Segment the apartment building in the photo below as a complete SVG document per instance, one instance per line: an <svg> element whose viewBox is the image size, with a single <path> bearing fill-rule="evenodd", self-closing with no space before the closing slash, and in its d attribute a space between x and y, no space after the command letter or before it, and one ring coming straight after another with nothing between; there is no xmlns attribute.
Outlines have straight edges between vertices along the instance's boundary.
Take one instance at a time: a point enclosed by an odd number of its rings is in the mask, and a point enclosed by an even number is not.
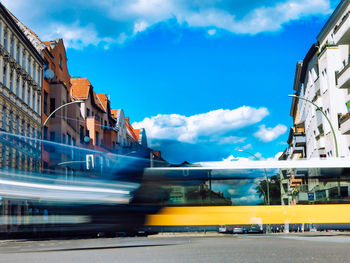
<svg viewBox="0 0 350 263"><path fill-rule="evenodd" d="M96 93L94 92L93 87L89 80L86 78L71 78L71 96L73 100L81 100L85 102L80 103L80 113L85 123L85 130L80 130L80 137L83 141L84 136L85 137L89 138L89 142L86 141L87 145L93 146L94 149L102 150L104 145L103 137L104 133L103 132L104 128L102 124L107 120L106 114L106 110L103 105Z"/></svg>
<svg viewBox="0 0 350 263"><path fill-rule="evenodd" d="M3 132L35 138L39 135L41 127L41 103L43 59L40 53L42 47L39 45L33 46L37 43L34 34L26 28L0 3L0 91L0 128ZM0 140L0 168L15 168L27 171L39 171L41 164L39 160L41 155L40 146L32 140L22 137L18 137L11 140ZM20 27L23 26L24 30Z"/></svg>
<svg viewBox="0 0 350 263"><path fill-rule="evenodd" d="M59 107L72 102L71 94L71 79L67 65L67 61L66 50L62 39L58 39L51 41L43 42L44 46L43 55L45 61L44 70L43 88L42 99L42 121L44 124L42 137L46 140L71 145L81 145L80 131L85 129L85 124L80 112L80 104L71 104L57 111L47 120L48 116L52 113ZM62 149L59 155L57 150L55 154L50 154L52 148L49 144L43 145L43 164L44 168L56 169L55 164L66 161L71 160L71 155L64 154ZM74 171L65 171L68 173L74 173ZM69 170L71 168L64 167Z"/></svg>
<svg viewBox="0 0 350 263"><path fill-rule="evenodd" d="M342 0L316 38L317 42L311 46L303 61L297 63L294 85L295 95L305 99L294 97L292 101L291 114L293 118L293 123L288 141L288 148L280 159L287 159L292 160L303 159L345 157L350 157L350 46L350 21L349 17L350 7L350 0ZM319 202L328 200L333 194L339 198L349 196L348 185L344 182L322 183L322 177L315 169L315 175L301 169L287 169L281 171L281 184L282 204Z"/></svg>

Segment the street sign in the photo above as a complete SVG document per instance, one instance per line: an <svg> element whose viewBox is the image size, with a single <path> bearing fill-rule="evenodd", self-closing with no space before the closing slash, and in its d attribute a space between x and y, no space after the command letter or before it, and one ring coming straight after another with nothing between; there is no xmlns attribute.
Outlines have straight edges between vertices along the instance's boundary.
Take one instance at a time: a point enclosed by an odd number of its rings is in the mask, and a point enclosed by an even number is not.
<svg viewBox="0 0 350 263"><path fill-rule="evenodd" d="M314 201L314 193L308 193L308 200L310 201Z"/></svg>

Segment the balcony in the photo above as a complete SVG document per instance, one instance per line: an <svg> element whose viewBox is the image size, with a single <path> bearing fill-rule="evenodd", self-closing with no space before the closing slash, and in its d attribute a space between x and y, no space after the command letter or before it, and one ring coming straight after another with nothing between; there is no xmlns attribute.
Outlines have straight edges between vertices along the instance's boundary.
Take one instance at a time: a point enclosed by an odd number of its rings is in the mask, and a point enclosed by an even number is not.
<svg viewBox="0 0 350 263"><path fill-rule="evenodd" d="M318 76L314 83L314 87L315 91L316 94L320 94L320 79Z"/></svg>
<svg viewBox="0 0 350 263"><path fill-rule="evenodd" d="M316 137L317 141L317 148L320 149L324 149L325 147L325 140L324 136L318 136Z"/></svg>
<svg viewBox="0 0 350 263"><path fill-rule="evenodd" d="M323 125L323 117L321 111L317 110L316 111L316 121L317 127L319 127Z"/></svg>
<svg viewBox="0 0 350 263"><path fill-rule="evenodd" d="M304 147L306 144L306 138L305 134L295 134L293 138L293 147Z"/></svg>
<svg viewBox="0 0 350 263"><path fill-rule="evenodd" d="M341 133L344 135L350 135L350 113L346 113L348 114L343 115L340 119L339 121L340 125Z"/></svg>
<svg viewBox="0 0 350 263"><path fill-rule="evenodd" d="M336 79L337 87L341 89L346 89L350 88L350 62L348 61L347 65L339 72L336 73Z"/></svg>
<svg viewBox="0 0 350 263"><path fill-rule="evenodd" d="M334 34L334 40L336 44L341 45L348 43L349 43L350 39L350 25L349 12L347 12L343 17L338 25L336 25L333 32Z"/></svg>
<svg viewBox="0 0 350 263"><path fill-rule="evenodd" d="M300 147L293 147L293 152L291 153L296 154L302 154L303 158L305 155L305 148L302 146L298 146Z"/></svg>

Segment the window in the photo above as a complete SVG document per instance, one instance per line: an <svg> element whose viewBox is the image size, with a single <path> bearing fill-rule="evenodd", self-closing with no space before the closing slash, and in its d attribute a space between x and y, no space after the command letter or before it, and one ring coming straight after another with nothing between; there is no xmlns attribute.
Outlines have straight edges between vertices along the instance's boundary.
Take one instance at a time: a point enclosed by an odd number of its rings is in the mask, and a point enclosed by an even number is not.
<svg viewBox="0 0 350 263"><path fill-rule="evenodd" d="M25 102L25 82L23 79L22 84L22 101Z"/></svg>
<svg viewBox="0 0 350 263"><path fill-rule="evenodd" d="M31 72L32 66L32 61L30 57L28 60L28 73L31 77L32 75L32 70Z"/></svg>
<svg viewBox="0 0 350 263"><path fill-rule="evenodd" d="M3 71L3 85L6 86L7 86L7 64L4 64Z"/></svg>
<svg viewBox="0 0 350 263"><path fill-rule="evenodd" d="M13 93L14 92L13 79L13 71L11 71L10 74L10 89Z"/></svg>
<svg viewBox="0 0 350 263"><path fill-rule="evenodd" d="M31 98L31 89L29 85L27 87L27 104L30 108Z"/></svg>
<svg viewBox="0 0 350 263"><path fill-rule="evenodd" d="M95 145L98 146L99 142L99 134L96 130L95 135Z"/></svg>
<svg viewBox="0 0 350 263"><path fill-rule="evenodd" d="M15 58L13 57L15 57L14 54L14 38L11 38L10 45L10 53L11 57Z"/></svg>
<svg viewBox="0 0 350 263"><path fill-rule="evenodd" d="M44 93L44 102L43 109L45 114L48 115L48 94L45 90Z"/></svg>
<svg viewBox="0 0 350 263"><path fill-rule="evenodd" d="M323 92L325 92L328 88L328 82L327 75L327 71L325 68L322 72L322 80Z"/></svg>
<svg viewBox="0 0 350 263"><path fill-rule="evenodd" d="M50 98L50 114L54 111L56 107L55 106L55 98ZM55 114L53 114L52 116L54 119L55 115Z"/></svg>
<svg viewBox="0 0 350 263"><path fill-rule="evenodd" d="M16 82L16 94L19 98L20 84L20 79L21 78L17 77Z"/></svg>
<svg viewBox="0 0 350 263"><path fill-rule="evenodd" d="M22 58L22 67L25 71L26 69L26 55L25 51L23 51Z"/></svg>
<svg viewBox="0 0 350 263"><path fill-rule="evenodd" d="M36 77L37 71L37 66L35 62L32 64L34 64L33 67L33 80L36 81L37 81L37 77L36 79L37 75Z"/></svg>
<svg viewBox="0 0 350 263"><path fill-rule="evenodd" d="M41 72L42 74L41 68L38 68L38 83L41 88L42 83L41 85L42 81L41 83L42 79L42 75Z"/></svg>
<svg viewBox="0 0 350 263"><path fill-rule="evenodd" d="M36 95L34 92L33 97L33 107L32 107L35 112L36 110Z"/></svg>
<svg viewBox="0 0 350 263"><path fill-rule="evenodd" d="M55 142L56 138L55 140L55 132L50 132L50 141Z"/></svg>
<svg viewBox="0 0 350 263"><path fill-rule="evenodd" d="M7 29L5 29L4 36L4 47L7 52L8 50L8 33Z"/></svg>
<svg viewBox="0 0 350 263"><path fill-rule="evenodd" d="M44 140L48 140L48 128L46 125L44 128Z"/></svg>
<svg viewBox="0 0 350 263"><path fill-rule="evenodd" d="M41 109L40 96L37 96L37 112L40 116L41 114Z"/></svg>
<svg viewBox="0 0 350 263"><path fill-rule="evenodd" d="M59 55L59 66L62 70L62 57L63 56Z"/></svg>
<svg viewBox="0 0 350 263"><path fill-rule="evenodd" d="M17 49L16 54L17 60L16 58L17 62L18 63L20 64L20 54L21 50L20 45L21 44L17 43Z"/></svg>
<svg viewBox="0 0 350 263"><path fill-rule="evenodd" d="M80 126L80 143L83 143L84 141L84 127L82 126Z"/></svg>
<svg viewBox="0 0 350 263"><path fill-rule="evenodd" d="M90 115L90 110L91 109L87 108L87 117L91 116Z"/></svg>
<svg viewBox="0 0 350 263"><path fill-rule="evenodd" d="M2 123L2 129L6 131L7 122L7 118L3 118ZM6 108L4 105L3 110L3 114L6 114Z"/></svg>

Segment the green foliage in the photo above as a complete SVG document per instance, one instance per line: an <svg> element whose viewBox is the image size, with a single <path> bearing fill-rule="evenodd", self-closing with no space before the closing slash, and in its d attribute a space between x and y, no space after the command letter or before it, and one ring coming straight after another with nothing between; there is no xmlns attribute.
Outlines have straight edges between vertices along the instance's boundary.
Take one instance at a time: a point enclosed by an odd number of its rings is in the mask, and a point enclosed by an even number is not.
<svg viewBox="0 0 350 263"><path fill-rule="evenodd" d="M273 205L280 205L281 203L281 199L280 180L280 176L281 175L278 174L271 176L269 182L269 190L270 204ZM264 195L264 203L262 204L267 204L267 189L266 178L265 180L261 180L255 189L260 198Z"/></svg>

